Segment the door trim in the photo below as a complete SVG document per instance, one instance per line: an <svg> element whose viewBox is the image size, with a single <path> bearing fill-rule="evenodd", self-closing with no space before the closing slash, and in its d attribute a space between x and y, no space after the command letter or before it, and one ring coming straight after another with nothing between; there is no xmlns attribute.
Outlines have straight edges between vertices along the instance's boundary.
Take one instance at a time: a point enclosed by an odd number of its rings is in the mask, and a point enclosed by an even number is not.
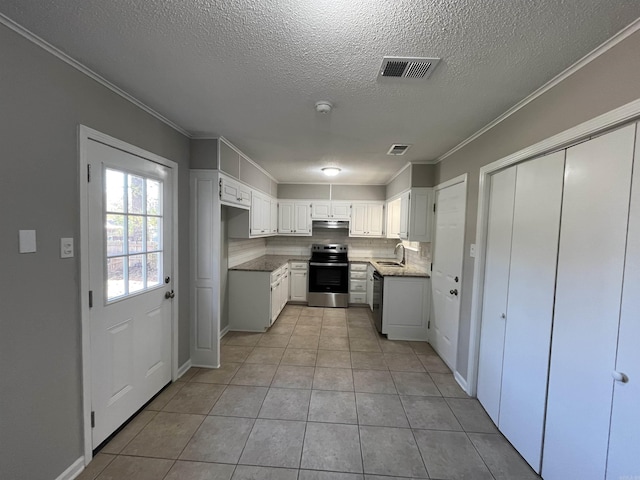
<svg viewBox="0 0 640 480"><path fill-rule="evenodd" d="M491 175L503 169L530 159L558 151L600 135L607 131L637 120L640 115L640 98L539 142L484 166L480 169L479 178L478 210L476 232L476 256L474 264L473 289L470 320L469 353L467 375L467 386L466 393L472 396L476 396L477 386L477 375L479 356L480 334L480 323L482 315L482 302L484 287L484 278L488 213Z"/></svg>
<svg viewBox="0 0 640 480"><path fill-rule="evenodd" d="M79 254L80 276L80 291L82 343L82 374L84 453L84 466L90 462L93 456L93 450L91 436L91 353L90 342L90 320L88 300L89 282L89 260L88 256L89 246L88 236L89 231L88 212L88 187L87 176L89 160L87 150L88 142L93 140L109 146L157 163L172 169L172 186L173 190L172 209L174 227L178 224L178 163L154 154L83 125L79 125L78 134L79 162L79 170L78 179L79 183L80 223L80 250ZM178 328L179 294L178 229L173 227L172 250L172 268L174 280L174 289L178 294L172 302L171 317L172 332L171 337L171 369L173 382L178 378Z"/></svg>

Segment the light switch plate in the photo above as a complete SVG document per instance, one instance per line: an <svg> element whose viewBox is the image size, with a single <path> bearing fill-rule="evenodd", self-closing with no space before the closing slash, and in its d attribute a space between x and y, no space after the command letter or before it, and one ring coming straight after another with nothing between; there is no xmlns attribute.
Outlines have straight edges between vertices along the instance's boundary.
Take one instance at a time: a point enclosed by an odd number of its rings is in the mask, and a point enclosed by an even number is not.
<svg viewBox="0 0 640 480"><path fill-rule="evenodd" d="M36 252L36 230L19 230L19 253L32 253Z"/></svg>
<svg viewBox="0 0 640 480"><path fill-rule="evenodd" d="M60 258L70 258L74 257L74 238L61 238L60 249Z"/></svg>

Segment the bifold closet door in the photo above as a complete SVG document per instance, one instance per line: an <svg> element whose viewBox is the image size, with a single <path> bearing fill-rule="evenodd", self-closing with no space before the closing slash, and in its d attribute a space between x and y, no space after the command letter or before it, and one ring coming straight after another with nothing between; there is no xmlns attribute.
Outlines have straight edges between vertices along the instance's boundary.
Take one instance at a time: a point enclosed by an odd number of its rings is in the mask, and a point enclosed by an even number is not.
<svg viewBox="0 0 640 480"><path fill-rule="evenodd" d="M607 480L617 480L624 478L640 478L640 457L637 452L640 445L640 349L638 345L640 338L640 146L636 129L636 149L632 185L624 278L624 282L616 364L616 371L625 376L614 383L614 391L607 465Z"/></svg>
<svg viewBox="0 0 640 480"><path fill-rule="evenodd" d="M504 435L535 470L540 473L541 462L554 299L563 184L565 151L561 151L519 164L517 168L509 280L499 418L498 426Z"/></svg>
<svg viewBox="0 0 640 480"><path fill-rule="evenodd" d="M497 424L499 415L506 313L509 282L509 273L516 176L516 166L492 175L489 195L488 222L485 261L485 272L477 387L477 397L493 421Z"/></svg>
<svg viewBox="0 0 640 480"><path fill-rule="evenodd" d="M563 480L571 478L585 480L605 478L613 388L612 372L615 366L630 195L635 127L631 125L567 149L559 251L555 310L551 356L542 476L547 480Z"/></svg>

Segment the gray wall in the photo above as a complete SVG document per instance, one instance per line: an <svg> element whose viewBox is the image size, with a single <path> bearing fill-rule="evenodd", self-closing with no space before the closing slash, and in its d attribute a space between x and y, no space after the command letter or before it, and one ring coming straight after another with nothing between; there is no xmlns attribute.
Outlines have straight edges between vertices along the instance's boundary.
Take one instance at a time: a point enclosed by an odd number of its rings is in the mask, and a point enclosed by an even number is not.
<svg viewBox="0 0 640 480"><path fill-rule="evenodd" d="M382 201L386 199L386 186L382 185L333 185L331 194L332 200L363 200Z"/></svg>
<svg viewBox="0 0 640 480"><path fill-rule="evenodd" d="M385 200L386 187L383 185L343 185L337 184L333 185L327 184L278 184L278 198L287 199L324 200Z"/></svg>
<svg viewBox="0 0 640 480"><path fill-rule="evenodd" d="M412 167L410 166L406 168L394 179L386 186L386 199L389 199L402 192L405 191L411 187L411 171Z"/></svg>
<svg viewBox="0 0 640 480"><path fill-rule="evenodd" d="M79 251L73 259L59 259L60 237L74 237L79 247L78 125L83 124L179 163L180 325L180 362L189 358L189 239L188 234L189 180L188 169L189 143L185 137L4 26L0 26L0 106L0 144L2 148L2 173L0 177L0 273L0 366L0 477L4 479L50 480L57 477L83 454L81 362L81 329L79 287ZM18 233L19 229L36 229L38 252L34 254L18 254Z"/></svg>
<svg viewBox="0 0 640 480"><path fill-rule="evenodd" d="M411 179L411 187L431 187L435 186L436 169L436 165L430 164L413 164L411 168L412 168Z"/></svg>
<svg viewBox="0 0 640 480"><path fill-rule="evenodd" d="M279 184L277 189L278 193L278 198L287 199L309 199L326 200L330 199L330 184Z"/></svg>
<svg viewBox="0 0 640 480"><path fill-rule="evenodd" d="M464 173L468 173L468 189L464 263L461 305L460 332L457 363L460 374L466 378L467 370L473 273L473 260L468 255L470 243L475 243L479 181L479 169L483 166L632 101L640 98L640 31L626 39L478 138L437 165L436 172L436 182L441 183Z"/></svg>
<svg viewBox="0 0 640 480"><path fill-rule="evenodd" d="M211 169L216 170L218 161L218 139L194 139L190 141L190 161L189 166L193 169ZM228 148L224 143L224 147Z"/></svg>

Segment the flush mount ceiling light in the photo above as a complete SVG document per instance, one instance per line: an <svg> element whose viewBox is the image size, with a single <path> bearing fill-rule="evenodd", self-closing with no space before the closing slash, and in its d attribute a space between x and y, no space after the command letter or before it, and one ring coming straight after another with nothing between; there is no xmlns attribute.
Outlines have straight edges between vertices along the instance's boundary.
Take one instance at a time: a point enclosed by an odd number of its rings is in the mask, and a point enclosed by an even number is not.
<svg viewBox="0 0 640 480"><path fill-rule="evenodd" d="M326 101L319 101L315 103L315 108L318 113L324 114L328 114L332 110L333 106L330 102Z"/></svg>
<svg viewBox="0 0 640 480"><path fill-rule="evenodd" d="M321 169L324 174L328 176L336 176L339 172L340 174L341 169L336 167L325 167Z"/></svg>

